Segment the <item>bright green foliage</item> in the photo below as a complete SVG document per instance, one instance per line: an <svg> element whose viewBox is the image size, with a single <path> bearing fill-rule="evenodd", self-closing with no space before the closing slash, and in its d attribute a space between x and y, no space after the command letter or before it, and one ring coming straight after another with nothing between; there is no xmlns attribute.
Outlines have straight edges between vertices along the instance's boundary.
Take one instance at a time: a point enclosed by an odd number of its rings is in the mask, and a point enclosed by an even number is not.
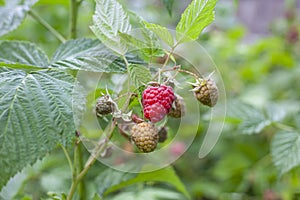
<svg viewBox="0 0 300 200"><path fill-rule="evenodd" d="M5 6L1 7L0 8L0 36L4 35L17 28L21 23L25 17L26 13L29 11L31 6L35 4L38 0L6 0Z"/></svg>
<svg viewBox="0 0 300 200"><path fill-rule="evenodd" d="M159 25L145 22L144 23L147 29L151 30L152 31L157 35L167 44L171 47L174 45L174 41L172 36L170 32L167 30L168 29Z"/></svg>
<svg viewBox="0 0 300 200"><path fill-rule="evenodd" d="M130 76L131 80L132 80L136 87L138 87L142 85L146 84L151 81L151 74L149 69L142 65L132 64L131 63L128 67L128 69Z"/></svg>
<svg viewBox="0 0 300 200"><path fill-rule="evenodd" d="M275 135L272 141L271 145L271 149L273 160L274 163L281 173L285 173L297 166L299 166L300 162L300 157L299 159L300 151L300 133L298 132L280 132Z"/></svg>
<svg viewBox="0 0 300 200"><path fill-rule="evenodd" d="M131 29L131 24L130 26L129 18L125 12L120 4L115 0L96 0L96 8L95 13L93 17L93 24L90 28L99 39L107 46L118 53L122 55L126 54L127 48L126 46L118 35L119 32L124 33L129 33Z"/></svg>
<svg viewBox="0 0 300 200"><path fill-rule="evenodd" d="M179 43L195 40L198 38L203 29L211 23L213 22L214 18L214 8L216 4L217 0L193 0L183 13L179 22L176 28L176 37Z"/></svg>
<svg viewBox="0 0 300 200"><path fill-rule="evenodd" d="M136 183L154 181L160 182L167 183L173 186L179 191L189 198L189 195L185 187L176 174L172 167L168 167L166 168L151 172L135 174L131 174L127 173L117 172L111 169L109 169L104 172L99 176L99 180L104 180L104 184L102 181L98 188L99 194L103 195L103 194L107 195L110 193L120 189Z"/></svg>
<svg viewBox="0 0 300 200"><path fill-rule="evenodd" d="M34 44L28 42L14 41L5 41L1 43L0 44L0 62L7 64L20 64L24 65L40 67L41 68L45 68L47 67L49 62L46 54Z"/></svg>
<svg viewBox="0 0 300 200"><path fill-rule="evenodd" d="M49 152L56 147L58 143L65 144L69 143L74 135L75 129L73 124L72 109L72 91L74 79L68 74L54 70L44 70L27 74L19 70L12 70L0 67L0 93L1 99L0 106L1 110L0 121L1 132L0 133L1 142L0 147L0 165L1 171L0 188L9 180L9 178L24 168L24 166L35 163L37 159L41 159Z"/></svg>

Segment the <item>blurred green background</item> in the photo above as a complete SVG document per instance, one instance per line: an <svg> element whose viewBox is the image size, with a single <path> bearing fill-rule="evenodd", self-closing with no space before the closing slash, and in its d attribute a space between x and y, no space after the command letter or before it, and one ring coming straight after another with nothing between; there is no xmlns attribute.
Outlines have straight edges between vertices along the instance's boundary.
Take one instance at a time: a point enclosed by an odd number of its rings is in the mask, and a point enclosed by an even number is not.
<svg viewBox="0 0 300 200"><path fill-rule="evenodd" d="M289 199L300 199L300 171L297 167L284 174L280 174L280 170L272 163L271 148L272 140L277 132L285 131L287 126L299 132L300 122L300 63L300 44L299 39L300 23L300 1L290 0L220 0L217 4L215 22L206 29L199 39L199 43L208 51L221 73L226 90L228 109L228 113L221 137L212 152L204 159L197 159L200 144L203 139L202 131L207 129L208 122L203 120L197 136L193 144L183 156L172 165L186 186L193 199L198 200L221 199L262 199L266 200ZM67 192L71 181L68 166L62 151L58 149L42 161L25 170L12 180L4 192L7 196L17 193L16 200L27 195L34 199L45 198L47 191ZM134 11L150 22L157 23L174 30L182 12L190 1L184 0L174 0L171 9L169 1L157 0L146 1L130 0L120 0L124 7ZM28 40L36 43L50 56L59 45L59 41L29 16L28 16L20 27L1 39L22 40ZM41 0L32 8L65 36L68 32L69 0ZM243 119L241 115L249 114L247 119L250 124L255 117L253 110L266 112L270 105L278 105L285 110L285 117L281 119L282 126L271 124L259 130L254 134L246 128L241 130L240 123ZM80 7L78 21L78 37L95 37L89 29L94 8L94 2L90 0L85 0ZM105 168L98 162L88 175L87 180L93 179L100 169ZM97 186L87 183L88 191L93 191ZM134 189L128 188L128 192Z"/></svg>

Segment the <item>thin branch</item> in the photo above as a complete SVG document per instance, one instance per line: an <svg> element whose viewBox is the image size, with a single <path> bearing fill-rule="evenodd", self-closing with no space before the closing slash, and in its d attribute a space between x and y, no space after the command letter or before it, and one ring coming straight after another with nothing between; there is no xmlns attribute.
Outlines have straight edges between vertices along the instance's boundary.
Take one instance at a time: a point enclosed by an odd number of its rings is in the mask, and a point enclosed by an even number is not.
<svg viewBox="0 0 300 200"><path fill-rule="evenodd" d="M28 13L31 17L39 23L50 32L60 41L63 43L67 40L66 39L47 22L36 13L36 12L32 10L31 9Z"/></svg>
<svg viewBox="0 0 300 200"><path fill-rule="evenodd" d="M66 149L63 145L60 144L59 146L62 148L67 159L71 172L73 173L74 169L71 159Z"/></svg>
<svg viewBox="0 0 300 200"><path fill-rule="evenodd" d="M73 179L71 187L68 195L67 200L72 200L73 197L78 184L82 181L83 177L85 176L88 171L93 165L97 159L97 158L102 152L106 147L108 140L107 141L99 143L97 148L98 148L94 154L90 155L90 156L81 172ZM107 131L107 136L109 137L112 133L116 125L114 121L113 120L110 124L105 132Z"/></svg>
<svg viewBox="0 0 300 200"><path fill-rule="evenodd" d="M69 23L70 25L69 38L73 39L76 38L77 34L77 22L78 8L79 4L80 6L81 1L74 0L70 0L70 14Z"/></svg>

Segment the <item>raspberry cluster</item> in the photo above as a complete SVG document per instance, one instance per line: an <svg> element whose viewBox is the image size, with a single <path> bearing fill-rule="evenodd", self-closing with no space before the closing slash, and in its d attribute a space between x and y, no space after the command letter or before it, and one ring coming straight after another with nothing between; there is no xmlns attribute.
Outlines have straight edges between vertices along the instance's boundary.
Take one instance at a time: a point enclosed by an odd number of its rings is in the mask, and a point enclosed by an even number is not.
<svg viewBox="0 0 300 200"><path fill-rule="evenodd" d="M150 86L143 91L142 98L143 110L145 118L149 119L151 122L155 123L160 121L169 113L173 103L175 99L175 96L172 87L168 86L161 84L163 85L155 86Z"/></svg>

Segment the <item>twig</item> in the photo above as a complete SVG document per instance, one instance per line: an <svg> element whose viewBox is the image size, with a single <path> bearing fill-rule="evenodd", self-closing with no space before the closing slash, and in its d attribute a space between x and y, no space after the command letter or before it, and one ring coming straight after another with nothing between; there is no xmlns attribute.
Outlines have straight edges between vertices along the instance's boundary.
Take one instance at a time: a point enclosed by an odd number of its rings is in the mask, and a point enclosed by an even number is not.
<svg viewBox="0 0 300 200"><path fill-rule="evenodd" d="M73 173L74 169L71 159L68 152L67 151L65 147L61 144L58 145L62 148L62 149L67 159L71 172Z"/></svg>
<svg viewBox="0 0 300 200"><path fill-rule="evenodd" d="M35 11L31 10L28 13L29 15L44 27L50 32L60 41L63 43L67 40L57 31L47 22L36 13Z"/></svg>
<svg viewBox="0 0 300 200"><path fill-rule="evenodd" d="M69 38L73 39L76 38L77 34L77 22L78 8L79 4L83 1L71 0L70 1L70 14L69 23L70 25Z"/></svg>

